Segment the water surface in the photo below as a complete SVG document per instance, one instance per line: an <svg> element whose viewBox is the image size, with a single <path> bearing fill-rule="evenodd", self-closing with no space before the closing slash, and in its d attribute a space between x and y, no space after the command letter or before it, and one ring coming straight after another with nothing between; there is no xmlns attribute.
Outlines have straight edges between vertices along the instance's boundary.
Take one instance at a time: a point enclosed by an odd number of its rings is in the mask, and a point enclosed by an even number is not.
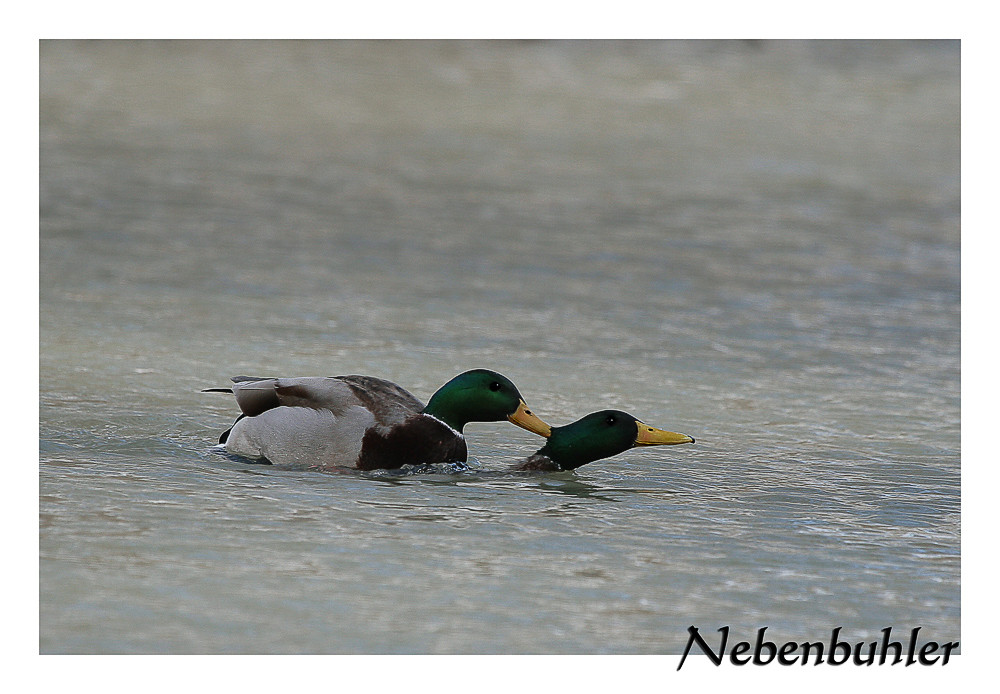
<svg viewBox="0 0 1000 694"><path fill-rule="evenodd" d="M748 639L763 625L774 639L819 640L838 625L851 640L922 626L929 640L959 640L959 49L954 43L199 43L42 43L40 67L40 650L45 653L679 653L692 623L709 632L725 624ZM514 379L532 408L555 425L610 406L696 438L698 444L633 451L567 473L524 475L504 471L542 441L508 424L470 424L471 470L402 476L284 470L234 461L211 448L237 411L230 397L199 392L236 374L299 375L371 374L394 380L425 400L456 372L491 367Z"/></svg>

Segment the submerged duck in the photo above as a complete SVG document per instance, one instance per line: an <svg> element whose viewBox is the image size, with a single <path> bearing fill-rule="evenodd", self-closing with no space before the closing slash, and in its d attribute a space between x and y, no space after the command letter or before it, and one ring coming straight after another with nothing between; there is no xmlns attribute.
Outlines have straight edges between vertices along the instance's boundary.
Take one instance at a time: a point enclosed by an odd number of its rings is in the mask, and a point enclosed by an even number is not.
<svg viewBox="0 0 1000 694"><path fill-rule="evenodd" d="M592 413L568 425L553 428L544 446L524 461L514 466L513 470L534 471L549 471L572 470L591 462L618 454L636 446L667 445L695 443L692 437L651 427L627 413L615 410L605 410Z"/></svg>
<svg viewBox="0 0 1000 694"><path fill-rule="evenodd" d="M326 468L347 466L365 470L398 468L405 464L419 465L468 460L463 428L469 422L507 421L539 435L548 436L552 429L529 410L515 385L503 375L482 368L459 374L438 389L426 405L403 388L391 382L371 376L276 378L233 377L233 388L207 389L212 392L232 392L242 412L232 427L219 438L229 453L274 464Z"/></svg>

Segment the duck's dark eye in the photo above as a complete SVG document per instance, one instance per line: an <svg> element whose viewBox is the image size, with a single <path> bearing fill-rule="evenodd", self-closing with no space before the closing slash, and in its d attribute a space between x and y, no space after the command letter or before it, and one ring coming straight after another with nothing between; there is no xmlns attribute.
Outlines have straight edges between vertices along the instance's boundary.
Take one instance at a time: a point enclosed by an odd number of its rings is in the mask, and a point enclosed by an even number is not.
<svg viewBox="0 0 1000 694"><path fill-rule="evenodd" d="M610 415L605 419L606 423L610 426L614 425L617 421L615 416L614 415Z"/></svg>
<svg viewBox="0 0 1000 694"><path fill-rule="evenodd" d="M495 381L490 383L489 388L491 391L496 392L500 390L501 390L501 384Z"/></svg>

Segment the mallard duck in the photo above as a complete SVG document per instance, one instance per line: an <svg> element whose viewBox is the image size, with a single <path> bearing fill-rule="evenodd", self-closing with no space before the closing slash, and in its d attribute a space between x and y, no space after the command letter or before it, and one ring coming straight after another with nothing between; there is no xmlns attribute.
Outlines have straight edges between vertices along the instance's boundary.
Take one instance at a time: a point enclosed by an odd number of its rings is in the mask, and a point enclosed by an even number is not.
<svg viewBox="0 0 1000 694"><path fill-rule="evenodd" d="M514 470L550 471L571 470L591 462L618 454L636 446L667 445L695 442L692 437L655 428L644 423L627 413L615 410L606 410L592 413L568 425L551 428L551 433L543 447L524 461L514 466Z"/></svg>
<svg viewBox="0 0 1000 694"><path fill-rule="evenodd" d="M242 413L231 428L219 438L229 453L278 465L324 468L353 467L363 470L398 468L405 464L419 465L468 460L463 428L468 422L508 421L538 435L548 436L552 428L528 409L519 391L509 379L493 371L477 369L456 376L434 392L426 406L404 388L380 378L355 375L332 377L276 378L234 377L232 388L207 390L233 393Z"/></svg>

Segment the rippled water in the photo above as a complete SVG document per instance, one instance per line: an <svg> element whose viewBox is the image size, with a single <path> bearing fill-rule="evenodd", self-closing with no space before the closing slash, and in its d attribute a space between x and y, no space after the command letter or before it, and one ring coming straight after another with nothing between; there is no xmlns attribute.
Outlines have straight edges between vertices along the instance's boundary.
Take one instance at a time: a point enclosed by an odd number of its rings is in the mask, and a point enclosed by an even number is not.
<svg viewBox="0 0 1000 694"><path fill-rule="evenodd" d="M848 639L922 626L929 640L959 640L959 48L949 43L41 43L40 478L40 650L45 653L680 653L692 623L710 632L725 624L748 639L762 625L774 639L821 639L839 625ZM293 375L371 374L394 380L424 399L457 372L485 365L517 382L531 408L556 425L609 406L698 439L694 445L635 450L565 473L525 476L504 469L540 446L540 438L505 424L470 424L471 470L401 475L289 471L231 460L211 447L237 411L230 397L198 392L238 373Z"/></svg>

